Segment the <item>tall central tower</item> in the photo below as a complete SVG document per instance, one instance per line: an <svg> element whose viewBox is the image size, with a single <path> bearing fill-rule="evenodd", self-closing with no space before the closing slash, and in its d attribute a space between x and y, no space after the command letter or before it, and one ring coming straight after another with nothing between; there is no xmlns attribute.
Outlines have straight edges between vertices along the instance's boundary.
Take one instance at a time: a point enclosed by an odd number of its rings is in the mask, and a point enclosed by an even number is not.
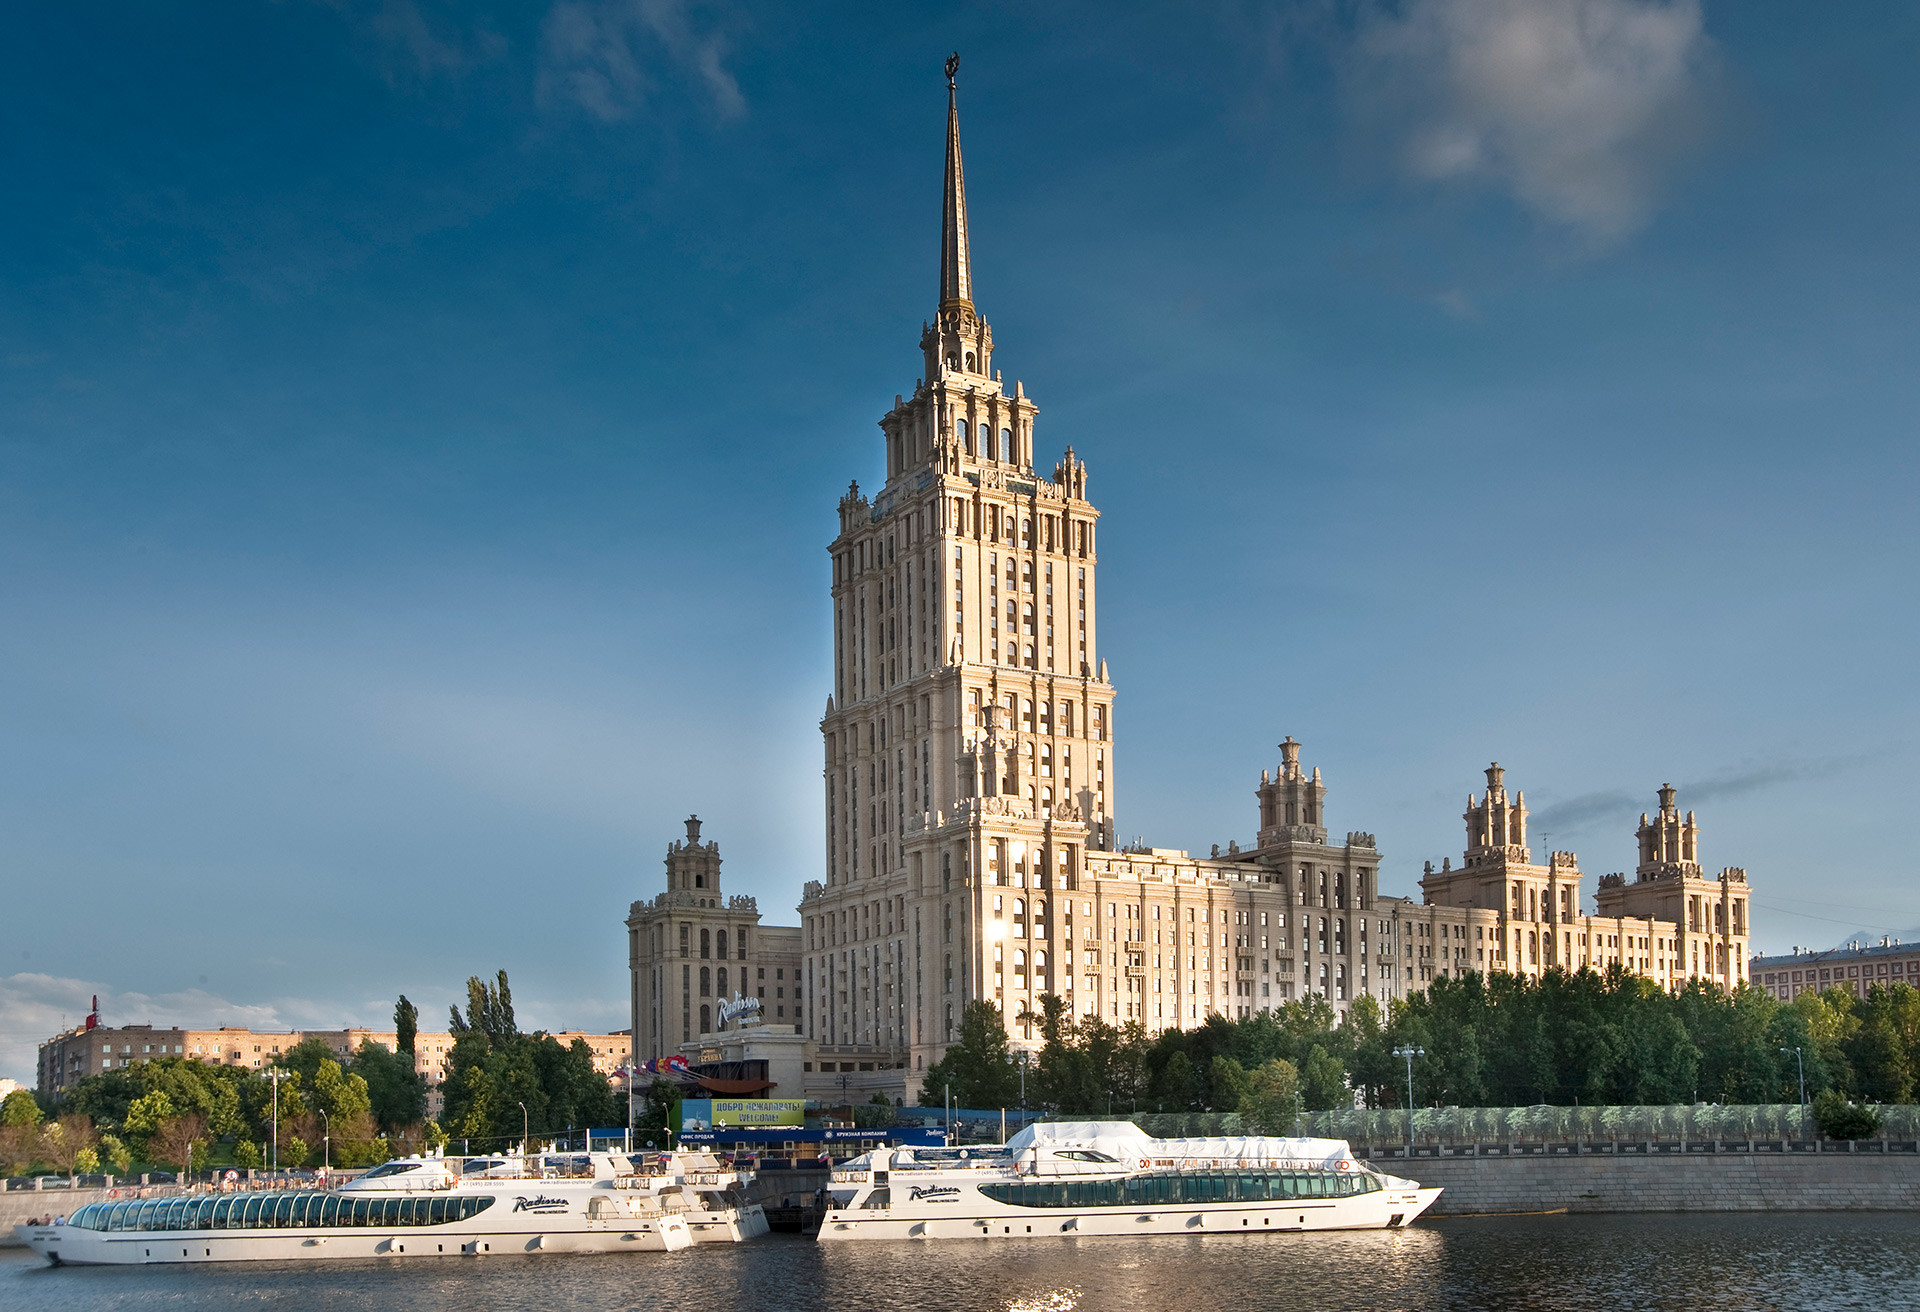
<svg viewBox="0 0 1920 1312"><path fill-rule="evenodd" d="M1043 476L1034 464L1035 407L1018 381L1009 395L995 366L993 332L975 307L953 59L950 59L937 316L922 330L923 378L880 419L886 481L872 496L853 484L839 503L839 531L830 548L834 641L833 685L822 723L826 816L825 879L809 883L801 906L808 975L806 1024L821 1049L854 1049L917 1071L940 1057L968 1000L999 1001L1011 1026L1023 1001L1043 991L1071 992L1072 972L1050 944L1011 943L977 933L990 902L1020 901L1022 934L1045 914L1046 890L1074 888L1085 851L1112 846L1112 692L1099 654L1096 617L1096 511L1086 499L1086 467L1069 451Z"/></svg>

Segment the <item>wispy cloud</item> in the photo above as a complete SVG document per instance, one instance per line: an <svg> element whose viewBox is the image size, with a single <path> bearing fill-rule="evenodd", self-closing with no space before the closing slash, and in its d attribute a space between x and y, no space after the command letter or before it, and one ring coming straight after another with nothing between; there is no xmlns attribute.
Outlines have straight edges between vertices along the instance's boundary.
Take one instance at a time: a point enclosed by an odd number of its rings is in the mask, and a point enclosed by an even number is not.
<svg viewBox="0 0 1920 1312"><path fill-rule="evenodd" d="M725 119L745 112L745 102L736 79L726 66L727 38L687 0L563 0L552 8L543 26L538 95L543 104L573 103L606 123L632 117L660 88L663 70L692 75L703 88L717 114Z"/></svg>
<svg viewBox="0 0 1920 1312"><path fill-rule="evenodd" d="M1626 822L1641 812L1651 812L1658 805L1653 788L1630 792L1619 788L1576 795L1544 806L1530 816L1530 829L1543 837L1569 835L1603 822ZM1857 761L1847 760L1782 762L1757 768L1733 769L1692 782L1676 785L1678 805L1684 810L1712 801L1734 798L1809 777L1826 776Z"/></svg>
<svg viewBox="0 0 1920 1312"><path fill-rule="evenodd" d="M1407 0L1395 7L1367 5L1353 34L1346 65L1353 105L1364 127L1383 138L1400 168L1423 182L1476 182L1504 189L1525 207L1598 246L1615 241L1644 226L1656 206L1662 182L1673 166L1700 142L1709 124L1714 55L1698 0Z"/></svg>
<svg viewBox="0 0 1920 1312"><path fill-rule="evenodd" d="M417 83L464 74L478 64L496 58L506 50L506 42L484 17L472 19L443 4L435 14L416 0L320 0L339 14L370 48L385 78L394 84Z"/></svg>

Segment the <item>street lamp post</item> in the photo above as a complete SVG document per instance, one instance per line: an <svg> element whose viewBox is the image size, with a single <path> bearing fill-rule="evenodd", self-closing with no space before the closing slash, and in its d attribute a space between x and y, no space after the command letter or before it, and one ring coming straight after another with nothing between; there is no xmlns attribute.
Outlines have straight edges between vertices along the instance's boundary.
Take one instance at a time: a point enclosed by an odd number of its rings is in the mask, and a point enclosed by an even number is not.
<svg viewBox="0 0 1920 1312"><path fill-rule="evenodd" d="M1413 1149L1413 1082L1412 1061L1414 1057L1426 1055L1424 1048L1411 1045L1404 1045L1393 1049L1393 1055L1404 1058L1406 1063L1408 1096L1407 1101L1407 1140L1408 1156L1411 1157Z"/></svg>
<svg viewBox="0 0 1920 1312"><path fill-rule="evenodd" d="M1792 1047L1780 1047L1782 1053L1790 1051L1795 1054L1798 1070L1798 1076L1800 1099L1802 1110L1802 1140L1806 1141L1807 1135L1806 1108L1807 1107L1803 1051L1799 1045Z"/></svg>
<svg viewBox="0 0 1920 1312"><path fill-rule="evenodd" d="M323 1122L323 1173L330 1173L330 1119L327 1112L323 1109L316 1109Z"/></svg>
<svg viewBox="0 0 1920 1312"><path fill-rule="evenodd" d="M523 1132L522 1151L523 1161L529 1151L530 1132L528 1128L529 1123L527 1110L524 1101L517 1102L523 1114Z"/></svg>
<svg viewBox="0 0 1920 1312"><path fill-rule="evenodd" d="M278 1083L284 1074L278 1067L272 1067L267 1071L272 1085L271 1145L271 1164L273 1169L277 1171L278 1167L277 1095Z"/></svg>

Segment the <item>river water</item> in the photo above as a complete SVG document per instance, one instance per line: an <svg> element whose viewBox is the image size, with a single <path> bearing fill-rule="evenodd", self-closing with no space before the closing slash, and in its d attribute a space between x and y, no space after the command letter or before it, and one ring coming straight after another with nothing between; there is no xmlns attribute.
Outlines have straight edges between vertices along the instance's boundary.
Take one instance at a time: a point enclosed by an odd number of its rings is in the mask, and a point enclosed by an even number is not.
<svg viewBox="0 0 1920 1312"><path fill-rule="evenodd" d="M1715 1310L1920 1309L1920 1215L1811 1213L1807 1214L1569 1216L1433 1221L1405 1231L1239 1237L830 1245L781 1234L731 1247L704 1246L677 1254L52 1269L21 1250L0 1248L0 1308L8 1312L146 1312L150 1309L285 1309L290 1312L536 1309L540 1312L731 1312L752 1309L848 1312L902 1309L931 1312L1334 1312L1338 1309Z"/></svg>

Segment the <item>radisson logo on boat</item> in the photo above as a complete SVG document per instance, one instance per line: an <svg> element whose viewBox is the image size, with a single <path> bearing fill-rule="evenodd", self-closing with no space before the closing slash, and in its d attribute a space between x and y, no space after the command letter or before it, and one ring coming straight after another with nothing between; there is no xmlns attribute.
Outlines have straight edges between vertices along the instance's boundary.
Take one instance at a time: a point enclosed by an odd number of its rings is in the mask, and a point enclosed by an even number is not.
<svg viewBox="0 0 1920 1312"><path fill-rule="evenodd" d="M569 1209L566 1199L540 1195L531 1198L516 1195L515 1204L512 1210L517 1213L524 1211L538 1213L564 1213Z"/></svg>

